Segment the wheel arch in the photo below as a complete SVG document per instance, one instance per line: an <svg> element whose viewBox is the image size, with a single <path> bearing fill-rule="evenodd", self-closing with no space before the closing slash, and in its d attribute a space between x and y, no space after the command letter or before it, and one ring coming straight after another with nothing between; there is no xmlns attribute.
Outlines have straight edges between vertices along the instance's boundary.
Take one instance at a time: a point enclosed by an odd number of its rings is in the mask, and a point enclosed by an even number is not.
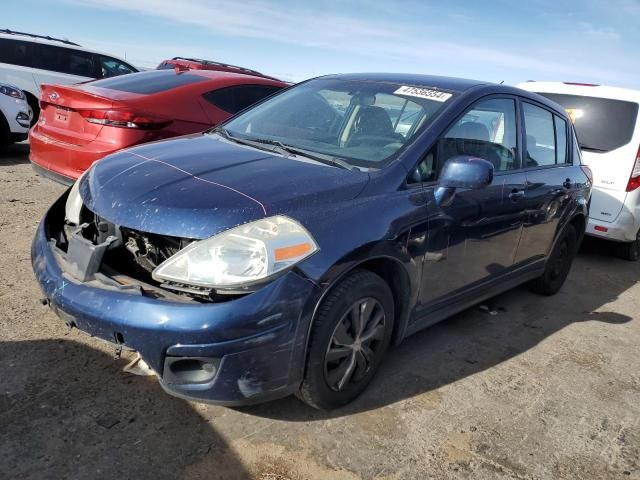
<svg viewBox="0 0 640 480"><path fill-rule="evenodd" d="M571 218L568 223L575 227L578 237L578 245L580 245L585 234L587 224L587 220L583 212L579 211L574 214Z"/></svg>
<svg viewBox="0 0 640 480"><path fill-rule="evenodd" d="M26 90L22 90L26 97L27 102L32 110L33 117L31 121L31 127L37 122L40 109L39 104L39 100L37 96Z"/></svg>
<svg viewBox="0 0 640 480"><path fill-rule="evenodd" d="M411 282L409 273L403 264L401 260L392 256L382 255L363 259L351 265L332 280L330 284L326 287L314 306L310 321L306 338L304 359L307 359L311 330L316 319L320 307L329 293L335 288L349 275L358 270L365 270L374 273L382 278L390 288L394 302L394 329L392 337L392 345L398 345L403 338L409 318L411 299Z"/></svg>

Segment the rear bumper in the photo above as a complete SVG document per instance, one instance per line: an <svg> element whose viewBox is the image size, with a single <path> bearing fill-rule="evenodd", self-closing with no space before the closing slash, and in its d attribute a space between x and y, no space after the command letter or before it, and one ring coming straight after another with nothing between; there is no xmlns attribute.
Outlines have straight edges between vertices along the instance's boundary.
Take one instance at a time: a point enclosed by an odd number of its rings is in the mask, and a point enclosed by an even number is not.
<svg viewBox="0 0 640 480"><path fill-rule="evenodd" d="M620 242L631 242L636 240L636 236L640 227L640 209L637 208L631 211L625 206L614 222L604 222L590 218L587 225L586 234L592 236L608 240ZM606 232L601 230L606 228Z"/></svg>
<svg viewBox="0 0 640 480"><path fill-rule="evenodd" d="M292 271L253 293L227 302L215 303L180 302L154 298L124 289L102 287L95 281L83 283L73 279L65 269L64 253L49 242L47 233L48 212L38 228L32 246L32 265L37 280L52 309L66 322L93 336L112 342L116 339L126 348L137 351L156 373L164 390L176 396L225 405L240 405L265 401L285 396L296 390L301 382L307 335L313 302L319 297L318 287ZM172 382L164 369L179 357L209 359L217 366L213 377L197 382Z"/></svg>
<svg viewBox="0 0 640 480"><path fill-rule="evenodd" d="M71 186L75 181L75 179L65 176L50 170L48 170L31 160L31 164L34 171L39 175L48 178L64 185Z"/></svg>
<svg viewBox="0 0 640 480"><path fill-rule="evenodd" d="M61 178L69 180L62 183L67 183L75 181L91 164L105 156L118 150L125 146L110 144L105 144L101 142L93 142L87 145L79 146L55 140L45 135L40 132L39 124L36 124L29 133L30 147L30 161L42 170L53 172L49 177L55 179Z"/></svg>

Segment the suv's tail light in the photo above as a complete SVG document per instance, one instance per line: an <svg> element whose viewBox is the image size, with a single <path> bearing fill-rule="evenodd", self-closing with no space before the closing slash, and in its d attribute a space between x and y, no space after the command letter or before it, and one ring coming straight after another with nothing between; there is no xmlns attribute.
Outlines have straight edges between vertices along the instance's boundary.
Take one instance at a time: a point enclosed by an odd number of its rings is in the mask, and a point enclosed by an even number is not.
<svg viewBox="0 0 640 480"><path fill-rule="evenodd" d="M91 123L123 128L146 129L156 129L161 128L172 122L169 119L147 114L121 110L79 110L80 115L87 121Z"/></svg>
<svg viewBox="0 0 640 480"><path fill-rule="evenodd" d="M589 184L593 185L593 175L591 169L587 166L585 165L581 165L580 167L581 169L585 174L588 178Z"/></svg>
<svg viewBox="0 0 640 480"><path fill-rule="evenodd" d="M630 192L640 187L640 149L639 147L636 157L632 171L626 188L626 192Z"/></svg>

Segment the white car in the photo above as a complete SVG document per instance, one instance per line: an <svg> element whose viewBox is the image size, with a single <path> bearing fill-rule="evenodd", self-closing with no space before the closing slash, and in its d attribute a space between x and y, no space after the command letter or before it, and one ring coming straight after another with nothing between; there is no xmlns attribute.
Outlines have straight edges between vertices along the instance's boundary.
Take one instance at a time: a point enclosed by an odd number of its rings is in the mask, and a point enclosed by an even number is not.
<svg viewBox="0 0 640 480"><path fill-rule="evenodd" d="M619 251L622 257L634 261L640 259L640 124L639 115L640 91L598 85L555 82L527 82L517 85L522 89L539 93L564 107L574 122L584 162L592 170L594 179L587 234L619 243Z"/></svg>
<svg viewBox="0 0 640 480"><path fill-rule="evenodd" d="M7 146L15 142L26 140L30 124L32 114L24 93L14 85L0 83L0 151L4 150Z"/></svg>
<svg viewBox="0 0 640 480"><path fill-rule="evenodd" d="M25 93L28 102L33 111L33 122L38 119L39 107L40 85L44 83L66 85L135 72L139 70L126 62L113 56L84 48L67 40L26 33L0 29L0 82L15 85Z"/></svg>

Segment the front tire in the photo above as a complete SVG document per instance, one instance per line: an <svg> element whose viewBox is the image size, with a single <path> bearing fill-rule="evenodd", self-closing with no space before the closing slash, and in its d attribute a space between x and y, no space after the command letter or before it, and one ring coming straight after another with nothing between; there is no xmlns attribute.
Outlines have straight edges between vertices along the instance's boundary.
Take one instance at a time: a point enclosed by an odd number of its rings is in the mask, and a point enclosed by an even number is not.
<svg viewBox="0 0 640 480"><path fill-rule="evenodd" d="M392 294L386 282L376 274L366 271L356 271L339 283L326 297L320 307L311 332L304 378L297 396L310 406L322 410L328 410L345 405L361 394L370 382L378 368L382 358L390 343L394 324L394 306Z"/></svg>
<svg viewBox="0 0 640 480"><path fill-rule="evenodd" d="M38 99L34 96L30 94L26 94L26 99L32 111L32 116L30 124L30 127L32 127L38 122L40 110L39 103Z"/></svg>
<svg viewBox="0 0 640 480"><path fill-rule="evenodd" d="M5 153L10 145L14 142L11 141L11 133L7 121L1 111L0 114L0 153Z"/></svg>
<svg viewBox="0 0 640 480"><path fill-rule="evenodd" d="M567 224L560 237L557 241L552 252L547 261L543 275L532 281L529 285L532 290L537 293L550 296L558 292L564 283L569 272L577 251L578 244L577 235L575 228L572 224Z"/></svg>

